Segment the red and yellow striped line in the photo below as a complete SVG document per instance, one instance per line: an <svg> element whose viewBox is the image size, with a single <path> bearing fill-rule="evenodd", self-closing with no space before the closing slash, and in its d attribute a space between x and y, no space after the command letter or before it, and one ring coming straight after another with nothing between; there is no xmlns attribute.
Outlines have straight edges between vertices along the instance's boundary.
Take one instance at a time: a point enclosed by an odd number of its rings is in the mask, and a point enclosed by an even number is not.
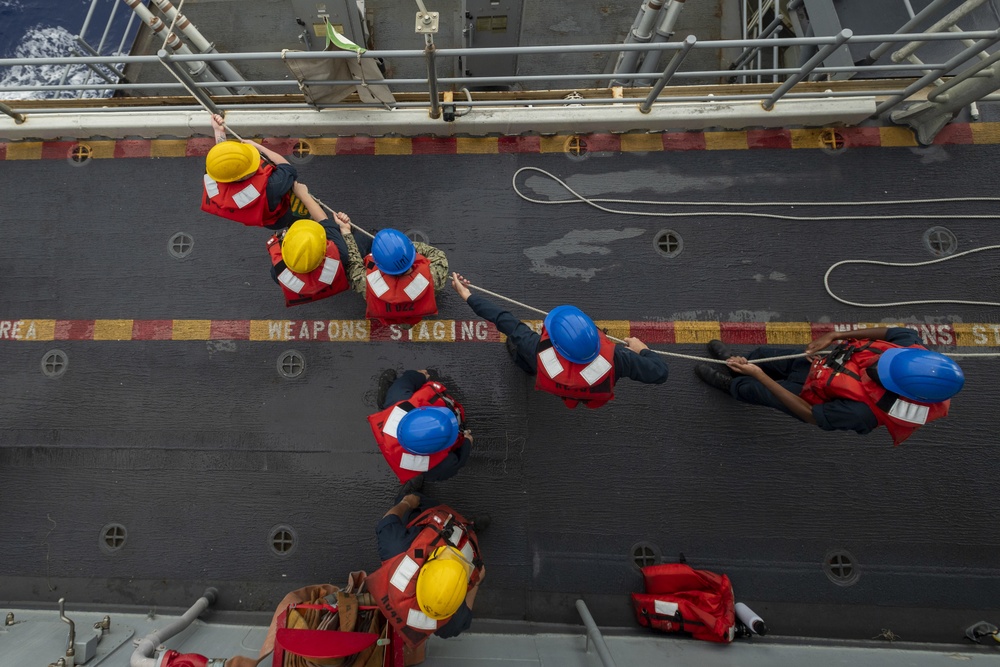
<svg viewBox="0 0 1000 667"><path fill-rule="evenodd" d="M0 341L187 341L232 340L294 342L370 342L374 341L453 342L501 342L505 338L491 324L482 320L424 320L409 330L376 325L366 320L142 320L122 319L80 320L25 319L21 320L0 320ZM620 338L635 336L650 344L700 344L716 338L733 345L804 345L823 333L833 330L846 330L887 326L883 323L733 322L707 321L645 321L611 320L596 323L610 334ZM917 330L929 346L1000 347L1000 324L972 323L905 325ZM541 319L525 322L538 332L541 327Z"/></svg>
<svg viewBox="0 0 1000 667"><path fill-rule="evenodd" d="M302 141L307 147L308 153L314 155L429 155L527 153L559 153L576 151L583 143L587 152L632 152L710 150L791 149L898 147L918 145L911 130L903 127L846 127L811 129L762 129L739 131L715 131L537 136L510 136L477 138L449 137L386 138L356 137L293 139L285 138L266 138L259 140L271 149L283 154L291 154ZM212 137L186 139L0 142L0 160L66 159L81 146L88 148L90 157L98 159L121 158L159 158L204 156L216 142ZM1000 122L949 124L937 136L933 143L941 145L983 145L1000 143Z"/></svg>

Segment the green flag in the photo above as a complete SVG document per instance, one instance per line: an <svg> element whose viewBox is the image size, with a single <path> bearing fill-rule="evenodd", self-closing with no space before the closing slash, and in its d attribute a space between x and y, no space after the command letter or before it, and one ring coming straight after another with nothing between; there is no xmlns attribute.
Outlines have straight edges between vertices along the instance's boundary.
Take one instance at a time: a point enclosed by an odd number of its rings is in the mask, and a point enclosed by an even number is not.
<svg viewBox="0 0 1000 667"><path fill-rule="evenodd" d="M366 49L354 43L343 35L337 32L327 18L326 23L326 30L327 46L332 44L339 49L353 51L359 54L365 53Z"/></svg>

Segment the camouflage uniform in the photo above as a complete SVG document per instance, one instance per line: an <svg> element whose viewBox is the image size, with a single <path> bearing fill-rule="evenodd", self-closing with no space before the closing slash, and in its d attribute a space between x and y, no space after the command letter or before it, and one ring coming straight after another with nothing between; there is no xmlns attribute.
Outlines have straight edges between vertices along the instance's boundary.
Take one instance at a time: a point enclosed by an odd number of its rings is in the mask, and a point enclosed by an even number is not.
<svg viewBox="0 0 1000 667"><path fill-rule="evenodd" d="M353 233L347 233L343 235L348 249L347 276L353 289L361 295L366 295L367 286L365 265ZM430 270L433 280L435 292L440 292L447 283L449 276L449 267L447 258L444 252L428 244L417 242L414 245L416 252L426 257L430 263Z"/></svg>

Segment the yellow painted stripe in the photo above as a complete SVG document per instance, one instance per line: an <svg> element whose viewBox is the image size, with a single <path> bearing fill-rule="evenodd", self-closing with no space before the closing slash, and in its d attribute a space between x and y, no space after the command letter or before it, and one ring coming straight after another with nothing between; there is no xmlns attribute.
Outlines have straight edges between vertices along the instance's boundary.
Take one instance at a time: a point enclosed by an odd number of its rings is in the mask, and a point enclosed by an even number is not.
<svg viewBox="0 0 1000 667"><path fill-rule="evenodd" d="M823 148L822 138L829 130L827 129L790 129L791 148L795 149L816 148Z"/></svg>
<svg viewBox="0 0 1000 667"><path fill-rule="evenodd" d="M13 333L17 334L16 338L20 340L32 340L49 341L54 339L55 323L54 319L46 320L23 320L20 327L15 326Z"/></svg>
<svg viewBox="0 0 1000 667"><path fill-rule="evenodd" d="M624 152L640 152L663 151L663 138L661 134L625 134L620 137L621 150Z"/></svg>
<svg viewBox="0 0 1000 667"><path fill-rule="evenodd" d="M703 321L686 321L684 322L675 322L674 326L675 338L676 343L706 343L713 339L721 339L721 328L719 322Z"/></svg>
<svg viewBox="0 0 1000 667"><path fill-rule="evenodd" d="M543 136L539 138L539 153L559 153L566 152L568 143L571 139L573 135L557 135L553 136Z"/></svg>
<svg viewBox="0 0 1000 667"><path fill-rule="evenodd" d="M35 160L41 158L43 142L12 142L6 144L6 160Z"/></svg>
<svg viewBox="0 0 1000 667"><path fill-rule="evenodd" d="M456 149L458 154L498 154L498 141L497 137L477 138L458 137L456 143Z"/></svg>
<svg viewBox="0 0 1000 667"><path fill-rule="evenodd" d="M970 126L974 144L996 144L1000 143L1000 123L992 122L986 123L971 123Z"/></svg>
<svg viewBox="0 0 1000 667"><path fill-rule="evenodd" d="M706 150L742 150L748 148L747 139L747 133L744 131L722 131L718 132L704 132L705 140Z"/></svg>
<svg viewBox="0 0 1000 667"><path fill-rule="evenodd" d="M879 127L881 147L904 147L917 146L918 144L912 131L908 128L892 126L892 127Z"/></svg>
<svg viewBox="0 0 1000 667"><path fill-rule="evenodd" d="M173 320L172 333L172 340L206 340L210 339L211 325L211 320Z"/></svg>
<svg viewBox="0 0 1000 667"><path fill-rule="evenodd" d="M130 319L126 320L96 320L94 323L93 336L93 340L131 340L132 334L133 320Z"/></svg>
<svg viewBox="0 0 1000 667"><path fill-rule="evenodd" d="M186 157L187 141L182 139L176 140L171 140L159 139L150 141L150 157L161 158Z"/></svg>
<svg viewBox="0 0 1000 667"><path fill-rule="evenodd" d="M956 336L956 346L963 347L1000 346L1000 324L964 323L952 325Z"/></svg>
<svg viewBox="0 0 1000 667"><path fill-rule="evenodd" d="M111 140L100 140L96 141L86 141L86 145L90 147L92 158L99 159L109 159L114 158L116 142Z"/></svg>
<svg viewBox="0 0 1000 667"><path fill-rule="evenodd" d="M375 155L411 155L413 151L412 148L412 139L405 137L394 137L390 138L376 138L375 143Z"/></svg>
<svg viewBox="0 0 1000 667"><path fill-rule="evenodd" d="M283 341L288 340L291 336L291 323L283 320L252 320L250 323L250 340L261 341Z"/></svg>
<svg viewBox="0 0 1000 667"><path fill-rule="evenodd" d="M336 150L337 138L309 138L302 140L308 143L312 155L336 155Z"/></svg>
<svg viewBox="0 0 1000 667"><path fill-rule="evenodd" d="M809 343L813 340L811 324L804 322L768 322L766 325L766 339L769 345L804 345Z"/></svg>
<svg viewBox="0 0 1000 667"><path fill-rule="evenodd" d="M630 321L626 320L599 320L594 322L600 329L605 330L608 334L617 338L623 339L630 336Z"/></svg>

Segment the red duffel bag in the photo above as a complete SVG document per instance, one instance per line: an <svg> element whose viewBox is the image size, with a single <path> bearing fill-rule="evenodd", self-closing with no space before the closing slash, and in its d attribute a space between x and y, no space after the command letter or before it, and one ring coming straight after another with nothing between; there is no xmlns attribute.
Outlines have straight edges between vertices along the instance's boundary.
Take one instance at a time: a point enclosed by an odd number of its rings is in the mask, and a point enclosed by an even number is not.
<svg viewBox="0 0 1000 667"><path fill-rule="evenodd" d="M642 568L646 593L631 595L638 624L665 632L685 632L697 639L726 643L731 642L734 635L734 594L728 576L701 570L695 570L687 565L678 563L654 565Z"/></svg>

